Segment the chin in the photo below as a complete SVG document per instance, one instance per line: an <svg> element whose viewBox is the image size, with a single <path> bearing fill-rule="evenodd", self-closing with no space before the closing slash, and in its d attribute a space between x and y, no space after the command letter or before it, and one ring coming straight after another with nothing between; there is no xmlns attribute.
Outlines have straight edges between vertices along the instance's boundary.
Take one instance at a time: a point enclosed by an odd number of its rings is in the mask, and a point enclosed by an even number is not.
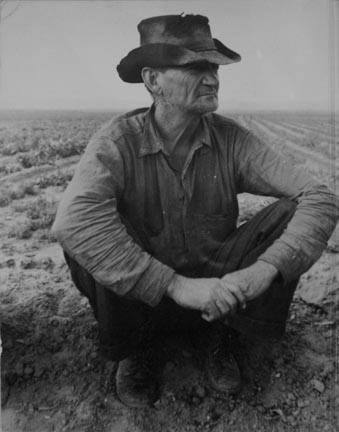
<svg viewBox="0 0 339 432"><path fill-rule="evenodd" d="M197 107L197 110L195 110L201 114L205 114L216 111L218 108L218 103L216 102L217 103L213 102L215 103L201 104L201 106Z"/></svg>
<svg viewBox="0 0 339 432"><path fill-rule="evenodd" d="M212 112L216 111L218 108L218 99L214 96L212 97L204 98L204 100L200 100L190 106L186 105L185 110L186 111L192 114L196 114L203 115Z"/></svg>
<svg viewBox="0 0 339 432"><path fill-rule="evenodd" d="M218 98L215 96L206 96L208 97L204 97L203 100L200 100L200 103L197 104L198 111L202 114L206 114L210 112L216 111L218 107Z"/></svg>

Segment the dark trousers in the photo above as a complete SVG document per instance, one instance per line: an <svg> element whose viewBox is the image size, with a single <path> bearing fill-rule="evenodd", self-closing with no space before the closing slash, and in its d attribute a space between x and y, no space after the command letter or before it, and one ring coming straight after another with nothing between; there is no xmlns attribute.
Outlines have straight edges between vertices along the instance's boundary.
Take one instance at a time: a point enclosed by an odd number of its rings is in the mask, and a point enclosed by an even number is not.
<svg viewBox="0 0 339 432"><path fill-rule="evenodd" d="M74 260L65 254L66 261L70 269L73 281L80 292L88 298L98 323L99 331L99 341L103 354L113 360L121 360L143 345L149 336L180 331L178 332L200 331L214 325L202 321L200 312L182 308L169 298L165 297L156 307L152 308L139 301L135 301L118 296L110 290L96 282L91 275ZM281 235L295 211L296 203L286 199L281 199L260 211L249 221L242 225L229 236L215 256L211 258L207 266L200 272L202 277L220 277L228 273L247 267L255 262L260 255ZM262 295L247 303L247 308L239 311L231 317L227 317L227 325L251 337L267 337L280 338L284 333L288 311L298 280L287 283L279 275Z"/></svg>

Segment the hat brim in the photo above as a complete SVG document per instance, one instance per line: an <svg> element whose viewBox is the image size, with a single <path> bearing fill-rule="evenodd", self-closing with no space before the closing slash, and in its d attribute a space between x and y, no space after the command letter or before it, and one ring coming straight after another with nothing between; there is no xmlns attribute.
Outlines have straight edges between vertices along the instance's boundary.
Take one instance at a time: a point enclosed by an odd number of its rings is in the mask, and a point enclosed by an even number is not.
<svg viewBox="0 0 339 432"><path fill-rule="evenodd" d="M127 56L123 58L117 68L118 74L123 81L130 83L139 83L143 82L141 72L144 67L159 67L180 66L192 63L205 61L219 65L227 65L241 60L241 56L237 53L228 48L217 39L213 39L215 45L215 49L209 50L194 51L182 46L176 45L159 43L143 45L129 52Z"/></svg>

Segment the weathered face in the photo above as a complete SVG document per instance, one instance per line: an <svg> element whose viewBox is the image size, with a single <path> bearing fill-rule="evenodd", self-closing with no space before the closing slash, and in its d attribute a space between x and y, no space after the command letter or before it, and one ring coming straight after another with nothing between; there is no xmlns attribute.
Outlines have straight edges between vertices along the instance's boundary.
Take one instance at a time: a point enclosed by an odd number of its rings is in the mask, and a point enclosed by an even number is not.
<svg viewBox="0 0 339 432"><path fill-rule="evenodd" d="M179 67L172 67L162 71L159 76L158 82L162 90L164 102L183 112L203 114L214 111L218 108L218 91L219 87L218 66L210 63L205 62Z"/></svg>

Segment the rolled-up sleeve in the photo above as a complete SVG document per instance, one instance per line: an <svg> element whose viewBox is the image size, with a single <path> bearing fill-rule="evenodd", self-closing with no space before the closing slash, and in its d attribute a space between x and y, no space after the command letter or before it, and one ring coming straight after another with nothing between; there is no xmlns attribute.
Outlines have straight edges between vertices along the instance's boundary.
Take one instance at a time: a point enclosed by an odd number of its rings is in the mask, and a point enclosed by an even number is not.
<svg viewBox="0 0 339 432"><path fill-rule="evenodd" d="M124 165L118 148L109 136L97 134L91 141L80 161L73 178L62 197L53 226L52 231L65 251L91 274L97 282L112 290L119 295L140 300L152 306L158 304L165 292L174 274L173 270L159 261L143 250L141 246L131 237L121 219L117 209L117 203L124 190Z"/></svg>
<svg viewBox="0 0 339 432"><path fill-rule="evenodd" d="M326 246L329 238L335 227L338 217L338 197L324 184L316 180L305 170L299 166L295 166L249 131L237 142L236 153L236 161L238 169L238 183L239 191L260 195L273 196L278 198L285 197L295 201L297 205L296 211L283 234L258 259L274 265L280 272L286 281L295 279L308 270L313 263L318 259Z"/></svg>

